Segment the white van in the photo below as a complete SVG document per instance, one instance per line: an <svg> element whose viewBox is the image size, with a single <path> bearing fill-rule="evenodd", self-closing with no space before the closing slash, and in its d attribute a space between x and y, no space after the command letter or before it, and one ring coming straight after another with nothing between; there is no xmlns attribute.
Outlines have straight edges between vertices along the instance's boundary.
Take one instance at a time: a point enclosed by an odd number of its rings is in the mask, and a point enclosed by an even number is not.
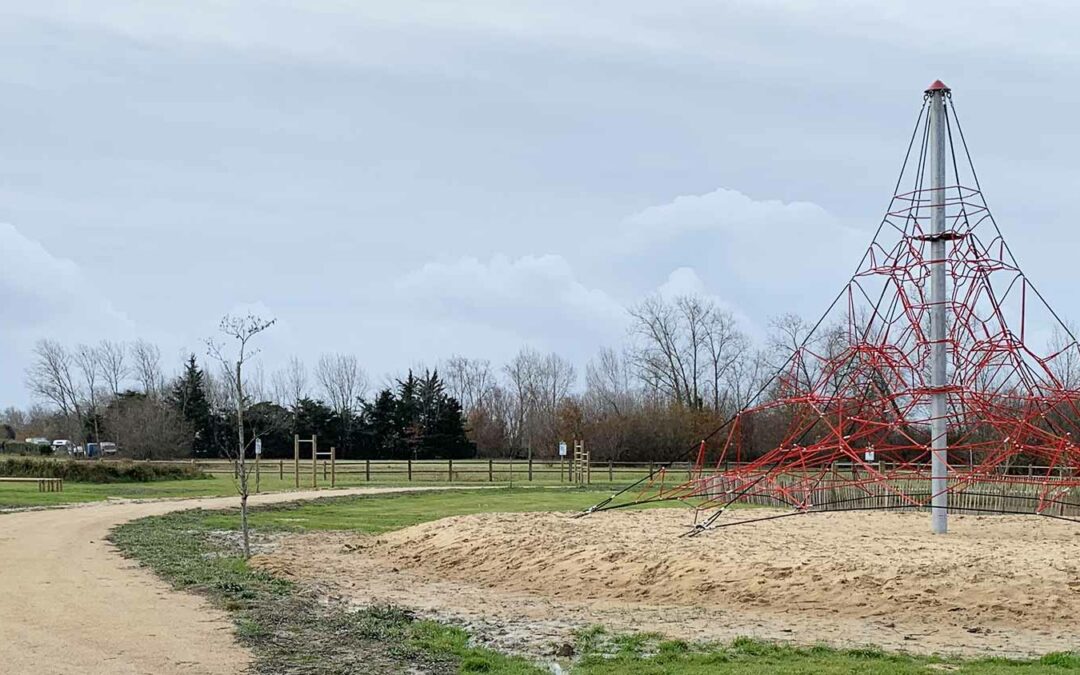
<svg viewBox="0 0 1080 675"><path fill-rule="evenodd" d="M61 440L55 440L51 443L54 454L74 454L75 445L69 440L59 439Z"/></svg>

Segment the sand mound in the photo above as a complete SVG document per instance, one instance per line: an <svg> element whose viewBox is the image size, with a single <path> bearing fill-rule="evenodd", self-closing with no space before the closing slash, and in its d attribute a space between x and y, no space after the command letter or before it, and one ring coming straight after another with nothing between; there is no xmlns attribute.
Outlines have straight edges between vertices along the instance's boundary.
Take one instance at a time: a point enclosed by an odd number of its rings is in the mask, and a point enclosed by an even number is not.
<svg viewBox="0 0 1080 675"><path fill-rule="evenodd" d="M495 587L541 592L548 596L688 605L760 606L786 610L818 610L850 616L902 618L932 611L949 612L954 620L976 624L998 621L1040 627L1070 620L1080 609L1080 527L1069 523L1025 517L954 517L950 535L938 538L928 533L927 515L912 513L826 513L721 529L692 539L678 538L687 529L688 514L675 511L600 513L581 520L558 514L487 514L444 519L386 535L376 545L376 552L405 567Z"/></svg>
<svg viewBox="0 0 1080 675"><path fill-rule="evenodd" d="M930 536L926 514L873 512L815 514L717 530L693 539L679 538L691 523L689 513L679 510L598 513L578 520L567 514L487 514L447 518L377 537L338 534L299 537L257 563L281 574L326 582L360 602L397 602L468 620L493 616L504 621L532 621L523 634L556 620L581 625L600 622L617 629L654 630L689 639L726 639L742 635L844 645L877 644L889 648L954 653L1029 654L1073 648L1080 636L1072 621L1080 611L1080 525L1031 517L964 516L952 518L949 536Z"/></svg>

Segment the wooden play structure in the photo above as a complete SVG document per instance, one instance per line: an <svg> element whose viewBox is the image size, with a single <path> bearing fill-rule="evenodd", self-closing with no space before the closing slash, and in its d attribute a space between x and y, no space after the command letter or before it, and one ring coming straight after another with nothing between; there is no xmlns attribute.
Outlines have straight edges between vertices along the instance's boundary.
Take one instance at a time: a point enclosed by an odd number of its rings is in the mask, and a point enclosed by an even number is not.
<svg viewBox="0 0 1080 675"><path fill-rule="evenodd" d="M295 487L300 488L301 445L308 445L311 449L311 488L318 488L319 463L322 459L323 480L329 480L331 488L336 486L336 450L333 446L327 451L320 452L318 448L317 436L312 435L310 439L303 439L298 435L294 435L294 471Z"/></svg>

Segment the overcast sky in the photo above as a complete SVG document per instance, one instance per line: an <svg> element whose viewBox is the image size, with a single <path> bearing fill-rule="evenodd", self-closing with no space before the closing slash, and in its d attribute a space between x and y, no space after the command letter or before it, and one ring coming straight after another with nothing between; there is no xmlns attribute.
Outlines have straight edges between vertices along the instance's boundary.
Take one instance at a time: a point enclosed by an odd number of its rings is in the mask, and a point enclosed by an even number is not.
<svg viewBox="0 0 1080 675"><path fill-rule="evenodd" d="M51 336L66 343L143 337L159 344L171 370L188 350L201 355L222 314L253 308L280 321L264 341L267 371L294 353L311 363L324 351L352 351L375 378L457 353L503 361L525 344L562 353L582 365L598 348L624 340L626 306L655 291L708 293L730 308L753 333L785 310L816 317L850 274L886 206L926 85L939 77L951 86L989 203L1025 270L1063 315L1080 318L1074 271L1080 239L1071 208L1078 189L1080 58L1074 35L1080 16L1072 3L953 2L569 1L188 0L184 2L8 0L0 8L0 403L28 404L23 381L34 340Z"/></svg>

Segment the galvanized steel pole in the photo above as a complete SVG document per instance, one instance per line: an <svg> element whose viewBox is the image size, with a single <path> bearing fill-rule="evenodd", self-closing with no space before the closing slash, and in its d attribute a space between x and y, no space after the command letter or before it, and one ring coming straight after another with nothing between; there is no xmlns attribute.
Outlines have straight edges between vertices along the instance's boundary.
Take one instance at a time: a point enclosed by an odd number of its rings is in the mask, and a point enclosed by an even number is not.
<svg viewBox="0 0 1080 675"><path fill-rule="evenodd" d="M931 245L931 309L930 313L931 353L931 522L933 534L945 534L948 528L947 455L947 366L946 244L945 233L946 211L945 203L946 151L945 98L950 89L937 80L926 92L930 98L930 119L931 219L932 230Z"/></svg>

